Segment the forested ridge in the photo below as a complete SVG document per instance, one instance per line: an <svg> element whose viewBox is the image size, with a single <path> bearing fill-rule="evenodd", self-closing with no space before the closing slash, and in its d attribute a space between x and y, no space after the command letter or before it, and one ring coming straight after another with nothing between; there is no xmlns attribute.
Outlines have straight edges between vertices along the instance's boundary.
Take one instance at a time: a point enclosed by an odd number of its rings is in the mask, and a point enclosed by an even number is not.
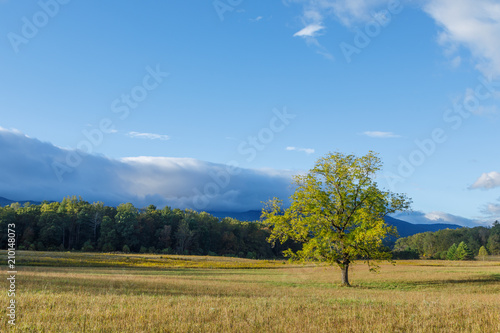
<svg viewBox="0 0 500 333"><path fill-rule="evenodd" d="M297 249L300 245L290 242L273 246L267 242L270 232L269 228L258 222L244 222L231 218L218 218L204 212L166 208L158 209L152 205L140 210L128 202L117 207L105 206L102 202L90 203L76 197L68 197L59 202L45 202L35 205L14 203L0 208L0 248L7 248L8 224L14 223L16 231L16 243L19 250L61 251L67 250L109 252L118 251L122 252L235 256L249 258L282 258L282 251L291 246ZM492 228L482 227L440 230L436 232L426 232L403 238L397 240L393 249L394 258L406 259L417 258L446 259L447 252L454 243L457 247L461 242L465 243L475 257L483 245L489 254L500 255L500 224L496 221Z"/></svg>

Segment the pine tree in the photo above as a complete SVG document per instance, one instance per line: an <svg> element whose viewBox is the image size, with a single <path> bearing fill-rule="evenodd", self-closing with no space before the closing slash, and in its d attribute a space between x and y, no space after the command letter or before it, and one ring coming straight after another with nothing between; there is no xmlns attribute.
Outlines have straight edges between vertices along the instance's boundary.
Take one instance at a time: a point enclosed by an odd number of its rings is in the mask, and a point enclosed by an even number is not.
<svg viewBox="0 0 500 333"><path fill-rule="evenodd" d="M452 246L451 245L447 252L446 257L447 260L457 260L456 256L457 246L454 242Z"/></svg>
<svg viewBox="0 0 500 333"><path fill-rule="evenodd" d="M472 251L469 248L466 243L462 241L457 248L455 254L456 260L473 260L474 256Z"/></svg>

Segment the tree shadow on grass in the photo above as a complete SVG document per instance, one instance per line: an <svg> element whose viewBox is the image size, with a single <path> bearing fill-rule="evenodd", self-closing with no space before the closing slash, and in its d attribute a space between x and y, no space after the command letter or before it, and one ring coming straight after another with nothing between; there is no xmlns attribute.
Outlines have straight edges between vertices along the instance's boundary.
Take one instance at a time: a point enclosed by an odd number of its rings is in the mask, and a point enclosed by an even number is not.
<svg viewBox="0 0 500 333"><path fill-rule="evenodd" d="M419 281L387 282L370 282L357 285L353 285L354 288L365 289L399 290L417 290L427 288L432 288L447 287L455 285L469 285L482 286L494 283L500 283L500 274L490 274L489 276L481 278L452 279L428 280Z"/></svg>

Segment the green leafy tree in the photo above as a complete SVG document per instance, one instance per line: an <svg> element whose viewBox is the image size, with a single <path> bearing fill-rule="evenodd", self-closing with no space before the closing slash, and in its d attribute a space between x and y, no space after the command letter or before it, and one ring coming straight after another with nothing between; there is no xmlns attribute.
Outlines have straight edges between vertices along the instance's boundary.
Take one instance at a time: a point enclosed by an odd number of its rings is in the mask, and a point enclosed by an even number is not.
<svg viewBox="0 0 500 333"><path fill-rule="evenodd" d="M479 250L478 256L484 261L485 259L488 255L488 253L485 247L483 246L481 246L481 248Z"/></svg>
<svg viewBox="0 0 500 333"><path fill-rule="evenodd" d="M52 203L50 204L43 204L41 207L41 214L38 223L39 231L38 238L44 245L49 247L56 246L60 246L63 242L63 220L64 216L58 212L59 207L59 203Z"/></svg>
<svg viewBox="0 0 500 333"><path fill-rule="evenodd" d="M91 221L93 240L95 243L97 240L97 234L98 228L102 222L102 219L105 213L105 207L103 203L101 202L94 202L91 206Z"/></svg>
<svg viewBox="0 0 500 333"><path fill-rule="evenodd" d="M264 223L270 227L271 234L268 240L273 243L277 241L282 243L290 239L302 243L302 249L295 252L289 249L283 253L295 259L306 260L314 260L340 266L342 285L349 286L348 272L350 264L360 258L367 262L371 270L379 268L371 260L390 260L391 254L382 245L382 240L388 236L397 234L396 230L385 223L384 217L388 214L409 209L411 202L405 195L380 190L373 178L382 167L382 163L375 153L369 152L366 156L360 157L338 153L331 153L319 160L307 175L295 176L296 190L290 198L291 206L287 209L282 209L282 201L276 198L267 203L263 210Z"/></svg>
<svg viewBox="0 0 500 333"><path fill-rule="evenodd" d="M195 234L195 232L190 229L189 226L188 222L186 220L182 220L180 224L178 229L175 234L176 242L176 247L177 253L182 254L188 249Z"/></svg>
<svg viewBox="0 0 500 333"><path fill-rule="evenodd" d="M138 217L139 213L137 208L135 208L130 202L125 204L120 204L117 208L117 213L115 217L115 229L121 243L122 244L127 244L133 252L139 250L140 246L139 238L136 232L136 228L138 225Z"/></svg>
<svg viewBox="0 0 500 333"><path fill-rule="evenodd" d="M12 206L0 207L0 248L5 249L7 248L8 232L8 225L16 222L16 218L17 216L16 211L13 207L12 208L13 204L10 205Z"/></svg>
<svg viewBox="0 0 500 333"><path fill-rule="evenodd" d="M500 234L496 233L489 236L487 246L489 253L491 253L492 255L496 255L500 254Z"/></svg>
<svg viewBox="0 0 500 333"><path fill-rule="evenodd" d="M457 246L456 243L453 243L452 247L451 245L447 252L446 257L447 260L457 260L456 254L457 250Z"/></svg>
<svg viewBox="0 0 500 333"><path fill-rule="evenodd" d="M120 244L119 238L115 228L115 224L113 220L109 217L105 216L101 224L101 234L99 240L99 248L106 252L113 251L117 249Z"/></svg>

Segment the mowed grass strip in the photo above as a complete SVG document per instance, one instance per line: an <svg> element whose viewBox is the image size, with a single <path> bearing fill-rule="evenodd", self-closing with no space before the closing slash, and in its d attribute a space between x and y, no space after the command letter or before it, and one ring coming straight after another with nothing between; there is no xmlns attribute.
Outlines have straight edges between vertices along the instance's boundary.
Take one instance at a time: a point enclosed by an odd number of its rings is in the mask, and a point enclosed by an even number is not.
<svg viewBox="0 0 500 333"><path fill-rule="evenodd" d="M354 288L339 288L340 271L333 267L298 266L280 264L280 268L240 269L217 269L168 267L21 267L18 272L17 291L18 315L16 328L10 330L6 319L1 322L0 331L25 332L500 332L500 262L489 262L452 263L444 261L400 261L397 265L383 264L379 274L370 273L365 265L355 265L351 277ZM4 293L1 298L4 305L8 300Z"/></svg>

